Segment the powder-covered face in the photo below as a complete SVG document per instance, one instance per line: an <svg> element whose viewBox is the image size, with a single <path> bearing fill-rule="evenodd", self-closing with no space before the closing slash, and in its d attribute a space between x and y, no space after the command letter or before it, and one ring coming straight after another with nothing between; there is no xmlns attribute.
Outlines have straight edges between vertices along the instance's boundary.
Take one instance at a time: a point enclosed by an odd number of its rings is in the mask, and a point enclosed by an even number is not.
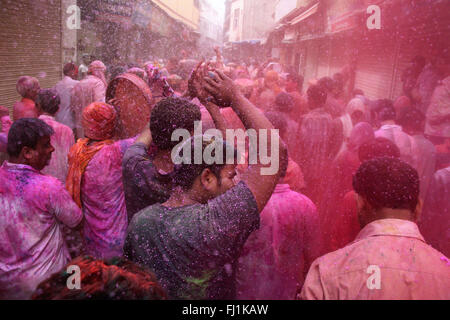
<svg viewBox="0 0 450 320"><path fill-rule="evenodd" d="M35 169L40 171L46 167L50 162L52 154L55 150L51 143L49 135L39 139L36 147L34 150L30 150L28 159L28 164Z"/></svg>

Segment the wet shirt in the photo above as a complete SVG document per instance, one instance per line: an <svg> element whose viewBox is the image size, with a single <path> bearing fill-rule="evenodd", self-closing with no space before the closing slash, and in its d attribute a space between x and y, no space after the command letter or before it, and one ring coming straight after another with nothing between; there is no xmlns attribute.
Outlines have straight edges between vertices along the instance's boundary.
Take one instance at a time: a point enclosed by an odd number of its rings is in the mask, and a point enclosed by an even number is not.
<svg viewBox="0 0 450 320"><path fill-rule="evenodd" d="M450 204L449 200L450 196L450 166L436 172L431 182L429 191L423 207L423 211L420 220L419 227L425 239L428 243L448 257L450 257Z"/></svg>
<svg viewBox="0 0 450 320"><path fill-rule="evenodd" d="M0 299L28 299L38 284L54 273L60 271L71 259L62 235L60 223L72 228L79 224L82 219L82 213L62 184L55 178L41 174L30 166L5 162L0 170Z"/></svg>
<svg viewBox="0 0 450 320"><path fill-rule="evenodd" d="M417 225L410 221L394 219L385 219L372 222L363 228L353 243L337 251L328 254L316 260L311 267L300 297L309 300L407 300L450 299L450 263L447 257L427 244L420 233Z"/></svg>
<svg viewBox="0 0 450 320"><path fill-rule="evenodd" d="M126 205L130 222L134 214L147 207L159 203L164 203L170 198L170 185L168 177L161 174L153 164L153 158L148 152L144 144L136 143L128 148L124 156L122 165L123 171L123 180L125 195Z"/></svg>
<svg viewBox="0 0 450 320"><path fill-rule="evenodd" d="M237 299L242 300L294 300L297 288L303 284L305 274L314 259L320 256L320 239L319 218L314 204L305 196L293 191L285 184L278 184L273 194L260 216L260 228L252 233L245 244L239 259L237 275Z"/></svg>
<svg viewBox="0 0 450 320"><path fill-rule="evenodd" d="M54 133L51 137L51 143L55 150L52 154L52 157L48 166L43 169L42 173L58 178L64 185L67 177L68 169L68 154L72 145L75 143L73 132L69 127L56 121L55 118L47 115L42 115L38 118L45 122L54 129Z"/></svg>
<svg viewBox="0 0 450 320"><path fill-rule="evenodd" d="M56 84L54 88L57 91L61 101L59 110L56 115L56 120L72 129L75 129L74 117L72 109L70 108L71 100L71 92L74 87L80 82L75 80L68 76L64 76L64 78Z"/></svg>
<svg viewBox="0 0 450 320"><path fill-rule="evenodd" d="M426 124L425 133L430 136L450 138L450 76L440 82L436 88L433 94L429 108L426 115Z"/></svg>
<svg viewBox="0 0 450 320"><path fill-rule="evenodd" d="M96 77L97 76L89 75L87 77L75 85L71 92L71 100L70 105L71 109L74 113L74 124L77 134L77 138L84 138L84 130L82 124L82 113L85 107L89 105L94 102L105 102L106 89L107 89L106 85L101 79Z"/></svg>
<svg viewBox="0 0 450 320"><path fill-rule="evenodd" d="M400 151L400 158L404 161L413 166L413 159L411 147L411 137L403 131L402 127L398 125L383 125L379 130L375 132L375 136L385 138L396 144Z"/></svg>
<svg viewBox="0 0 450 320"><path fill-rule="evenodd" d="M81 195L84 217L85 215L84 234L87 254L99 259L106 259L123 255L123 245L125 240L128 223L122 179L122 158L125 151L135 138L115 142L114 144L103 147L90 161L83 176L81 188Z"/></svg>
<svg viewBox="0 0 450 320"><path fill-rule="evenodd" d="M235 286L235 273L237 260L244 244L250 234L259 227L259 215L255 198L244 182L240 183L222 195L210 201L204 205L198 204L177 208L167 208L158 203L138 213L133 219L129 227L124 251L127 257L135 262L146 266L155 272L161 285L166 289L171 299L190 299L199 300L234 299L236 291Z"/></svg>

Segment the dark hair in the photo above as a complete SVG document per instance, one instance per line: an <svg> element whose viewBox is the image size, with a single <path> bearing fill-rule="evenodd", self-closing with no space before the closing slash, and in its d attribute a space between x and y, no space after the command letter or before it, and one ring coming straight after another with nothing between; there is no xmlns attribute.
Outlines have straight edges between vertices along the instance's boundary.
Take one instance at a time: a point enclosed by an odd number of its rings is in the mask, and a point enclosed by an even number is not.
<svg viewBox="0 0 450 320"><path fill-rule="evenodd" d="M179 98L167 98L160 101L154 108L151 113L150 127L153 140L157 147L162 150L169 150L176 146L180 142L176 141L171 141L173 132L178 129L185 129L191 132L194 130L194 121L201 121L201 112L199 107L191 103L187 100Z"/></svg>
<svg viewBox="0 0 450 320"><path fill-rule="evenodd" d="M304 81L304 77L298 74L294 73L289 73L287 76L287 80L292 81L296 83L297 83L297 87L299 92L301 92L303 88Z"/></svg>
<svg viewBox="0 0 450 320"><path fill-rule="evenodd" d="M341 91L344 89L345 81L343 74L339 73L337 73L333 75L333 88L338 90Z"/></svg>
<svg viewBox="0 0 450 320"><path fill-rule="evenodd" d="M415 56L412 60L412 62L416 64L423 69L423 68L426 64L426 60L425 57L418 55L419 56Z"/></svg>
<svg viewBox="0 0 450 320"><path fill-rule="evenodd" d="M39 119L33 118L23 118L15 121L12 125L9 131L8 136L7 152L10 157L18 157L24 147L28 147L34 149L37 147L38 142L40 138L53 135L54 131L50 126L43 121Z"/></svg>
<svg viewBox="0 0 450 320"><path fill-rule="evenodd" d="M307 92L308 100L309 107L313 109L315 108L319 108L324 106L327 100L327 91L322 86L318 85L312 85L308 88Z"/></svg>
<svg viewBox="0 0 450 320"><path fill-rule="evenodd" d="M74 64L72 63L68 63L64 65L63 70L63 74L67 76L69 76L71 72L75 71L77 68L78 67Z"/></svg>
<svg viewBox="0 0 450 320"><path fill-rule="evenodd" d="M362 90L358 89L354 89L352 93L353 93L353 97L356 97L354 96L359 95L364 96L364 92Z"/></svg>
<svg viewBox="0 0 450 320"><path fill-rule="evenodd" d="M361 196L373 206L375 210L384 208L399 209L406 209L414 211L418 203L420 187L419 177L416 170L406 163L398 159L384 157L370 160L363 163L358 170L353 179L353 185L355 192Z"/></svg>
<svg viewBox="0 0 450 320"><path fill-rule="evenodd" d="M417 108L413 107L414 108L409 108L403 112L401 112L398 118L398 124L407 129L411 129L415 131L422 132L424 129L424 125L425 117L423 113L419 110Z"/></svg>
<svg viewBox="0 0 450 320"><path fill-rule="evenodd" d="M324 77L320 79L319 78L318 85L320 86L328 92L330 92L334 89L335 85L335 81L330 77Z"/></svg>
<svg viewBox="0 0 450 320"><path fill-rule="evenodd" d="M51 115L55 115L58 112L61 100L57 92L52 89L43 89L39 91L39 92L36 99L36 105L38 105L41 110Z"/></svg>
<svg viewBox="0 0 450 320"><path fill-rule="evenodd" d="M265 112L264 114L266 118L270 121L274 128L279 130L280 132L280 136L284 138L284 135L287 131L287 123L286 116L279 112L271 111L269 112Z"/></svg>
<svg viewBox="0 0 450 320"><path fill-rule="evenodd" d="M276 96L275 102L277 109L282 112L288 113L292 111L294 107L295 102L293 97L289 94L285 92L282 92Z"/></svg>
<svg viewBox="0 0 450 320"><path fill-rule="evenodd" d="M396 118L396 113L395 109L392 104L392 102L393 101L387 100L391 102L391 104L386 104L381 108L379 109L378 114L378 118L380 121L395 120Z"/></svg>
<svg viewBox="0 0 450 320"><path fill-rule="evenodd" d="M380 100L375 100L373 103L373 110L379 112L383 109L388 108L394 108L394 104L392 100L386 99L378 99Z"/></svg>
<svg viewBox="0 0 450 320"><path fill-rule="evenodd" d="M97 260L88 256L76 258L66 266L74 265L80 267L81 285L81 289L68 289L67 282L71 274L66 272L67 268L65 268L39 284L32 297L33 300L85 300L89 299L96 300L163 300L167 299L167 295L158 283L155 275L149 271L123 258L115 258L105 261L101 260Z"/></svg>
<svg viewBox="0 0 450 320"><path fill-rule="evenodd" d="M381 157L400 158L400 151L396 144L388 139L382 137L378 137L373 140L365 143L361 145L358 151L359 158L361 162L364 162L376 158Z"/></svg>
<svg viewBox="0 0 450 320"><path fill-rule="evenodd" d="M204 170L208 169L219 179L219 183L221 183L221 171L226 165L229 158L227 153L232 153L233 157L233 162L234 164L238 156L236 149L231 149L230 145L224 141L215 141L213 140L209 142L205 141L202 142L202 164L194 164L195 150L195 136L189 139L185 144L191 144L191 151L190 155L183 155L183 149L178 150L178 155L182 158L182 156L189 156L191 164L186 164L184 163L175 165L172 174L173 185L182 187L185 190L189 190L193 185L196 178L201 175ZM222 148L222 160L220 164L215 163L211 164L207 164L203 159L204 150L209 146L213 151L210 156L215 157L215 152L214 144L219 144L218 148Z"/></svg>

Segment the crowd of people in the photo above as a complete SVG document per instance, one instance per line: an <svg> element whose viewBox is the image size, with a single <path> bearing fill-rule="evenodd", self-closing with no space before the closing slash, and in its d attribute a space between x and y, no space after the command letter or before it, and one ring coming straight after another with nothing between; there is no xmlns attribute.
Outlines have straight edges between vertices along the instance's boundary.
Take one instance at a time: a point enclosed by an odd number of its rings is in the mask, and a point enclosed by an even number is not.
<svg viewBox="0 0 450 320"><path fill-rule="evenodd" d="M41 89L37 78L23 76L18 79L17 91L22 98L9 109L1 106L0 161L0 299L183 299L218 300L363 299L450 299L450 215L448 198L450 194L450 58L447 52L428 60L418 55L403 74L403 95L394 100L371 100L354 85L355 69L349 65L333 76L310 80L307 84L295 70L272 59L262 64L255 61L226 63L216 47L216 58L211 61L172 58L138 65L106 65L84 54L82 65L66 64L63 69L64 78L52 88ZM217 162L174 162L174 154L181 157L180 140L173 140L175 130L186 130L193 136L183 143L191 146L190 160L195 158L196 146L195 126L200 120L204 131L214 128L223 133L230 129L277 132L267 138L268 149L279 155L279 170L273 175L262 174L271 164L249 161L250 140L246 139L244 161L230 141L202 138L201 153L215 149ZM108 84L122 73L132 73L146 82L152 94L150 121L139 135L120 140L118 132L120 119L117 105L106 97ZM76 265L82 271L80 288L70 288L65 284L72 275L67 268ZM380 284L368 285L374 265L381 277Z"/></svg>

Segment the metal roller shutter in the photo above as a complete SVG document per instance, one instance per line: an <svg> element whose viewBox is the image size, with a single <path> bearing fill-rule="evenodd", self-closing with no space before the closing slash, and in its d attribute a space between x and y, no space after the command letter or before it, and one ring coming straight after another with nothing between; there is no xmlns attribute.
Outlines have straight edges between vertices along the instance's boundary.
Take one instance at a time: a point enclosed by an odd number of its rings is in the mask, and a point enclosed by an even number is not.
<svg viewBox="0 0 450 320"><path fill-rule="evenodd" d="M385 38L375 37L361 41L361 46L357 54L357 65L355 79L355 88L362 90L369 99L382 99L391 98L392 92L392 83L394 74L396 51L396 44L394 40L389 40Z"/></svg>
<svg viewBox="0 0 450 320"><path fill-rule="evenodd" d="M61 0L36 1L32 0L1 0L0 7L0 104L11 109L15 101L19 99L16 89L16 83L19 77L23 75L35 76L39 80L42 88L54 86L60 80L62 72L61 43Z"/></svg>
<svg viewBox="0 0 450 320"><path fill-rule="evenodd" d="M306 55L305 74L304 76L305 80L305 84L306 84L312 79L316 78L317 74L318 61L319 51L319 42L314 40L312 41L307 41L306 44Z"/></svg>

